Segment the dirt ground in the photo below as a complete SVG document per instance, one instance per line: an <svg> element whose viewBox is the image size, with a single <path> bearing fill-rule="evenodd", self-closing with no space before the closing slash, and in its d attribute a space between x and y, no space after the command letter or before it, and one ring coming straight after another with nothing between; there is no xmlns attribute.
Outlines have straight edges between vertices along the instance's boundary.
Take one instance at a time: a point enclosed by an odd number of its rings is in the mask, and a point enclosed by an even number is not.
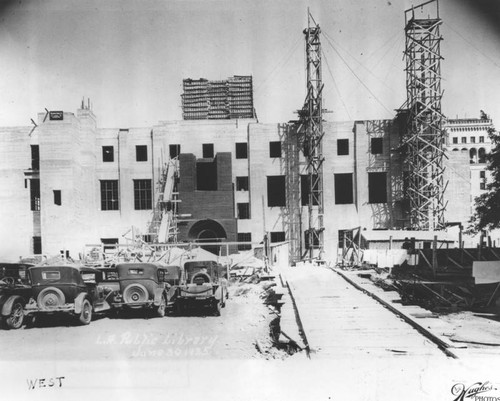
<svg viewBox="0 0 500 401"><path fill-rule="evenodd" d="M286 353L273 348L270 336L270 323L276 316L264 303L260 296L263 290L260 284L246 284L234 283L229 286L229 297L220 317L211 316L202 310L193 311L185 316L177 316L170 314L163 318L144 317L142 313L135 313L117 317L103 315L95 317L89 326L77 326L69 318L55 319L47 319L34 327L0 331L0 342L2 346L2 360L101 360L108 361L119 360L184 359L280 359L286 357ZM262 351L258 351L257 342Z"/></svg>

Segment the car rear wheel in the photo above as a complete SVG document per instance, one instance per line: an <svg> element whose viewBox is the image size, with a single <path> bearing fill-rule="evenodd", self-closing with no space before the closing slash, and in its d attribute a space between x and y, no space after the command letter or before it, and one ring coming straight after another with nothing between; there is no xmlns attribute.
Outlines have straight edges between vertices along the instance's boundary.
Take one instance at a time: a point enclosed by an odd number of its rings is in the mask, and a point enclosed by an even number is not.
<svg viewBox="0 0 500 401"><path fill-rule="evenodd" d="M43 310L47 310L54 309L65 304L65 297L62 291L55 287L49 287L42 290L39 294L37 298L37 303L39 307Z"/></svg>
<svg viewBox="0 0 500 401"><path fill-rule="evenodd" d="M18 301L16 301L13 305L10 314L5 318L5 322L6 326L10 329L18 329L22 326L24 318L24 308L22 303Z"/></svg>
<svg viewBox="0 0 500 401"><path fill-rule="evenodd" d="M166 300L164 295L163 294L161 300L160 305L159 305L155 307L155 312L156 316L160 317L164 317L166 312Z"/></svg>
<svg viewBox="0 0 500 401"><path fill-rule="evenodd" d="M89 325L92 319L92 306L89 300L85 299L82 304L82 308L81 312L79 316L79 322L83 325Z"/></svg>

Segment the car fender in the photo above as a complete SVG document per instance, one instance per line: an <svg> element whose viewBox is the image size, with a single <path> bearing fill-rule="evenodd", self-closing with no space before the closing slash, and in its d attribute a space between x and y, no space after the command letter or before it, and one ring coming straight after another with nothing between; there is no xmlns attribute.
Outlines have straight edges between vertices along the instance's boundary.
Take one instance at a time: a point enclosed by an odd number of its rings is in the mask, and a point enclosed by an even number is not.
<svg viewBox="0 0 500 401"><path fill-rule="evenodd" d="M221 300L223 295L222 287L220 286L216 286L218 287L214 289L214 298L218 300Z"/></svg>
<svg viewBox="0 0 500 401"><path fill-rule="evenodd" d="M75 299L74 304L74 312L77 314L81 313L82 309L82 305L84 300L88 298L88 294L83 292L84 293L80 293Z"/></svg>
<svg viewBox="0 0 500 401"><path fill-rule="evenodd" d="M12 309L13 306L16 301L20 301L24 307L25 303L25 301L21 296L15 295L11 295L6 301L3 305L2 308L2 316L7 316L11 313Z"/></svg>
<svg viewBox="0 0 500 401"><path fill-rule="evenodd" d="M2 307L9 298L11 296L7 295L0 295L0 308L2 308Z"/></svg>

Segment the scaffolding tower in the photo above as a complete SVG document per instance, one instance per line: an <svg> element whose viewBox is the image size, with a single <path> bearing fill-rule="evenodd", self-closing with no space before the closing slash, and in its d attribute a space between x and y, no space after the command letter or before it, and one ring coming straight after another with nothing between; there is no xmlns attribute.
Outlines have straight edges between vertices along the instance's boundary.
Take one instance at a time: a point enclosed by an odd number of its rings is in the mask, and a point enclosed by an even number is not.
<svg viewBox="0 0 500 401"><path fill-rule="evenodd" d="M440 54L440 43L442 39L439 30L441 23L438 0L432 0L405 11L405 38L406 79L408 118L406 134L404 142L406 152L405 167L409 174L407 195L409 199L411 228L417 230L436 230L444 227L444 193L445 189L443 160L445 156L443 147L445 138L442 126L444 118L441 111L441 100L442 96L440 62L442 58Z"/></svg>
<svg viewBox="0 0 500 401"><path fill-rule="evenodd" d="M158 243L177 242L178 229L177 222L179 197L178 188L179 177L178 158L168 160L170 161L164 164L161 169L157 186L157 197L153 211L153 216L149 226L149 234L151 238L150 242L158 244Z"/></svg>
<svg viewBox="0 0 500 401"><path fill-rule="evenodd" d="M283 209L283 213L285 228L288 235L289 247L289 260L296 263L302 259L302 225L301 221L302 219L300 167L299 149L297 137L297 126L294 124L281 124L279 127L281 140L283 144L284 159L283 172L286 178L287 207Z"/></svg>
<svg viewBox="0 0 500 401"><path fill-rule="evenodd" d="M323 222L323 165L324 158L322 153L323 123L322 93L323 85L322 81L320 28L308 11L308 26L304 31L305 39L307 90L306 98L303 107L299 111L298 139L306 159L308 183L308 228L305 234L305 245L306 251L303 256L304 257L308 254L310 259L317 258L321 259L324 251L323 234L324 229Z"/></svg>

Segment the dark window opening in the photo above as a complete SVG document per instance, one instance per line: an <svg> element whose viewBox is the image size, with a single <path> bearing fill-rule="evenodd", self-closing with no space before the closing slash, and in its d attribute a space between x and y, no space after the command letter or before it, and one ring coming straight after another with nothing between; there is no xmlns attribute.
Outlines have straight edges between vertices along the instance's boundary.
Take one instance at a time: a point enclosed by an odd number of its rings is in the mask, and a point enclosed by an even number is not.
<svg viewBox="0 0 500 401"><path fill-rule="evenodd" d="M483 170L484 171L480 171L480 178L485 178L486 177L485 173L487 173Z"/></svg>
<svg viewBox="0 0 500 401"><path fill-rule="evenodd" d="M247 159L248 155L248 148L247 143L236 143L236 159Z"/></svg>
<svg viewBox="0 0 500 401"><path fill-rule="evenodd" d="M63 120L63 111L50 111L49 114L49 120Z"/></svg>
<svg viewBox="0 0 500 401"><path fill-rule="evenodd" d="M301 202L302 206L306 206L309 204L310 184L310 175L301 175ZM319 192L318 190L319 186L319 182L316 175L312 175L313 183L312 205L319 205Z"/></svg>
<svg viewBox="0 0 500 401"><path fill-rule="evenodd" d="M147 153L147 145L136 145L136 161L139 162L144 162L148 160Z"/></svg>
<svg viewBox="0 0 500 401"><path fill-rule="evenodd" d="M102 158L103 162L113 162L114 160L114 147L112 146L103 146L102 149Z"/></svg>
<svg viewBox="0 0 500 401"><path fill-rule="evenodd" d="M196 189L202 191L217 191L217 165L215 161L206 162L198 161L196 164L196 174L197 185Z"/></svg>
<svg viewBox="0 0 500 401"><path fill-rule="evenodd" d="M212 144L203 144L202 146L203 158L213 158L214 156L214 145Z"/></svg>
<svg viewBox="0 0 500 401"><path fill-rule="evenodd" d="M146 243L152 243L152 235L148 234L142 236L142 240Z"/></svg>
<svg viewBox="0 0 500 401"><path fill-rule="evenodd" d="M346 248L348 248L350 244L350 243L353 239L353 231L351 230L339 230L338 233L338 248L340 249L344 248L344 238L345 240L345 244Z"/></svg>
<svg viewBox="0 0 500 401"><path fill-rule="evenodd" d="M54 198L54 204L57 205L61 205L62 203L61 194L61 190L53 190Z"/></svg>
<svg viewBox="0 0 500 401"><path fill-rule="evenodd" d="M371 138L371 154L375 154L374 155L383 153L383 138Z"/></svg>
<svg viewBox="0 0 500 401"><path fill-rule="evenodd" d="M480 188L481 190L485 190L486 188L486 184L484 182L480 182Z"/></svg>
<svg viewBox="0 0 500 401"><path fill-rule="evenodd" d="M134 210L147 210L152 209L152 194L151 179L144 179L142 180L134 180Z"/></svg>
<svg viewBox="0 0 500 401"><path fill-rule="evenodd" d="M453 137L452 140L453 145L454 144L458 144L458 137Z"/></svg>
<svg viewBox="0 0 500 401"><path fill-rule="evenodd" d="M31 207L31 211L40 211L41 202L40 199L40 180L38 179L31 179L30 182L30 193Z"/></svg>
<svg viewBox="0 0 500 401"><path fill-rule="evenodd" d="M101 211L112 210L119 210L118 182L118 180L100 180L101 204Z"/></svg>
<svg viewBox="0 0 500 401"><path fill-rule="evenodd" d="M269 143L270 157L273 158L280 158L281 156L281 142L277 141L275 141Z"/></svg>
<svg viewBox="0 0 500 401"><path fill-rule="evenodd" d="M270 235L270 242L272 243L283 242L286 240L285 237L285 232L281 231L279 232L271 232Z"/></svg>
<svg viewBox="0 0 500 401"><path fill-rule="evenodd" d="M344 174L334 174L335 184L334 182L335 188L335 204L352 204L354 200L353 199L353 177L352 173L348 173Z"/></svg>
<svg viewBox="0 0 500 401"><path fill-rule="evenodd" d="M33 239L33 254L39 255L37 254L42 254L42 238L39 236L34 236Z"/></svg>
<svg viewBox="0 0 500 401"><path fill-rule="evenodd" d="M101 242L103 245L103 249L105 253L108 251L113 251L117 249L118 247L118 238L101 238Z"/></svg>
<svg viewBox="0 0 500 401"><path fill-rule="evenodd" d="M240 219L250 219L250 207L249 203L237 203L237 211L238 215L237 218Z"/></svg>
<svg viewBox="0 0 500 401"><path fill-rule="evenodd" d="M282 206L286 206L286 197L285 180L285 176L267 176L267 185L268 205L269 207Z"/></svg>
<svg viewBox="0 0 500 401"><path fill-rule="evenodd" d="M248 176L245 176L241 177L236 177L236 189L239 191L248 191L249 189L249 178Z"/></svg>
<svg viewBox="0 0 500 401"><path fill-rule="evenodd" d="M171 159L175 158L179 156L181 151L181 147L180 144L172 144L170 145L169 146L169 155Z"/></svg>
<svg viewBox="0 0 500 401"><path fill-rule="evenodd" d="M349 139L338 139L337 142L337 155L349 155Z"/></svg>
<svg viewBox="0 0 500 401"><path fill-rule="evenodd" d="M319 247L319 234L316 230L312 229L313 230L306 230L304 233L305 245L306 249L317 248Z"/></svg>
<svg viewBox="0 0 500 401"><path fill-rule="evenodd" d="M479 143L484 143L484 136L479 136Z"/></svg>
<svg viewBox="0 0 500 401"><path fill-rule="evenodd" d="M368 177L369 203L387 203L387 173L383 172L378 173L368 173Z"/></svg>
<svg viewBox="0 0 500 401"><path fill-rule="evenodd" d="M461 137L461 143L467 143L466 137Z"/></svg>
<svg viewBox="0 0 500 401"><path fill-rule="evenodd" d="M31 169L34 170L39 170L40 166L39 147L39 145L31 145Z"/></svg>
<svg viewBox="0 0 500 401"><path fill-rule="evenodd" d="M237 241L240 242L251 242L252 238L251 237L251 233L238 233L237 236ZM238 244L238 250L241 251L250 250L252 249L252 245L250 244Z"/></svg>

